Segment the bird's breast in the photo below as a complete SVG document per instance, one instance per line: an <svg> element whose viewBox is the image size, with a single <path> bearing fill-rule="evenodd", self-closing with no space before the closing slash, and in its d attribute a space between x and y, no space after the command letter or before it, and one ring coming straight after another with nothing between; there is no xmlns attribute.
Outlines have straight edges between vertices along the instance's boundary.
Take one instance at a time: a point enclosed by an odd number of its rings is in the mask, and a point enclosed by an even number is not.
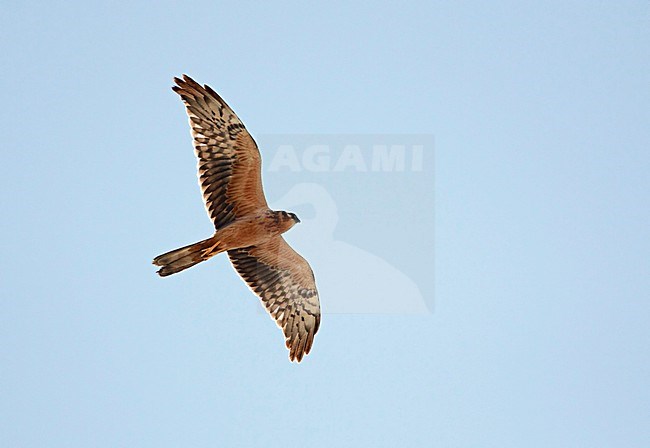
<svg viewBox="0 0 650 448"><path fill-rule="evenodd" d="M252 217L247 217L235 220L227 226L217 231L215 236L228 250L247 247L260 244L284 232L279 221L263 216L254 216Z"/></svg>

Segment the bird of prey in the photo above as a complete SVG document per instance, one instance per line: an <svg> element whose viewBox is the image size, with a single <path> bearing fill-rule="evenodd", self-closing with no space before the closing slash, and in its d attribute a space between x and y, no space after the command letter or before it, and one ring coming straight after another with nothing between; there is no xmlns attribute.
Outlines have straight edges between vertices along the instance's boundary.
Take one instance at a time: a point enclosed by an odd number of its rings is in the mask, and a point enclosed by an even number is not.
<svg viewBox="0 0 650 448"><path fill-rule="evenodd" d="M174 79L176 86L171 87L181 98L185 105L189 120L195 153L198 159L198 176L206 209L215 227L215 234L207 239L163 254L153 259L153 264L162 267L156 272L162 277L175 274L222 252L227 252L233 267L262 302L268 312L284 332L290 360L299 362L309 353L320 324L320 304L313 273L307 261L291 248L281 235L300 221L294 213L269 210L262 188L260 152L255 142L235 113L215 91L207 85L202 86L186 75Z"/></svg>

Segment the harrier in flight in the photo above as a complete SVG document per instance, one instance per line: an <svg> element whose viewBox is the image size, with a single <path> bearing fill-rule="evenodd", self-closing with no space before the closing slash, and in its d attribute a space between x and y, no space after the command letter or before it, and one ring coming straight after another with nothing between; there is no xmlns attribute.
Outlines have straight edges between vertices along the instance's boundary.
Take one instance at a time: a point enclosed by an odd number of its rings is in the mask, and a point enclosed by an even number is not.
<svg viewBox="0 0 650 448"><path fill-rule="evenodd" d="M157 272L162 277L174 274L226 251L234 268L255 294L260 298L266 309L284 333L290 360L300 362L310 351L320 323L320 305L314 275L307 261L291 248L281 235L300 221L294 213L269 210L262 188L260 152L255 142L235 113L217 93L207 85L202 86L186 75L181 79L175 78L176 85L172 89L179 94L186 107L198 163L199 182L208 214L215 226L215 234L207 239L166 253L155 258L152 263L161 267Z"/></svg>

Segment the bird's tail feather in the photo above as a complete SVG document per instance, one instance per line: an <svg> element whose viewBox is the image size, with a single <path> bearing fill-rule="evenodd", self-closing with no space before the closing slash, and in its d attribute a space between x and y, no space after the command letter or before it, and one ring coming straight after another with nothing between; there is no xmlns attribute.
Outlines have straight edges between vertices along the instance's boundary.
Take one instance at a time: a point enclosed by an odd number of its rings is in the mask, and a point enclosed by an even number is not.
<svg viewBox="0 0 650 448"><path fill-rule="evenodd" d="M205 240L168 252L157 257L153 260L153 264L162 267L156 272L162 277L174 274L186 269L208 259L224 250L219 248L219 243L214 236Z"/></svg>

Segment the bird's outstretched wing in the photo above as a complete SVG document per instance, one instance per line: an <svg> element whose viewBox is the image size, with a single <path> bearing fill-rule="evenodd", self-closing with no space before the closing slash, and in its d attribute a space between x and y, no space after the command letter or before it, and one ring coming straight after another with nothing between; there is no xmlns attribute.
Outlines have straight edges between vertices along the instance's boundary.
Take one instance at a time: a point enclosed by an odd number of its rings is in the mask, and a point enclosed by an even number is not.
<svg viewBox="0 0 650 448"><path fill-rule="evenodd" d="M304 355L309 353L320 324L320 306L313 273L307 261L291 248L281 236L276 236L264 244L228 251L231 262L239 274L260 299L269 313L284 332L290 360L301 361Z"/></svg>
<svg viewBox="0 0 650 448"><path fill-rule="evenodd" d="M198 169L199 181L207 211L214 224L216 229L222 228L237 218L268 207L262 188L261 173L261 158L257 145L235 113L218 94L207 85L202 86L186 75L182 79L174 78L177 85L172 88L183 99L189 119L195 152L198 158Z"/></svg>

